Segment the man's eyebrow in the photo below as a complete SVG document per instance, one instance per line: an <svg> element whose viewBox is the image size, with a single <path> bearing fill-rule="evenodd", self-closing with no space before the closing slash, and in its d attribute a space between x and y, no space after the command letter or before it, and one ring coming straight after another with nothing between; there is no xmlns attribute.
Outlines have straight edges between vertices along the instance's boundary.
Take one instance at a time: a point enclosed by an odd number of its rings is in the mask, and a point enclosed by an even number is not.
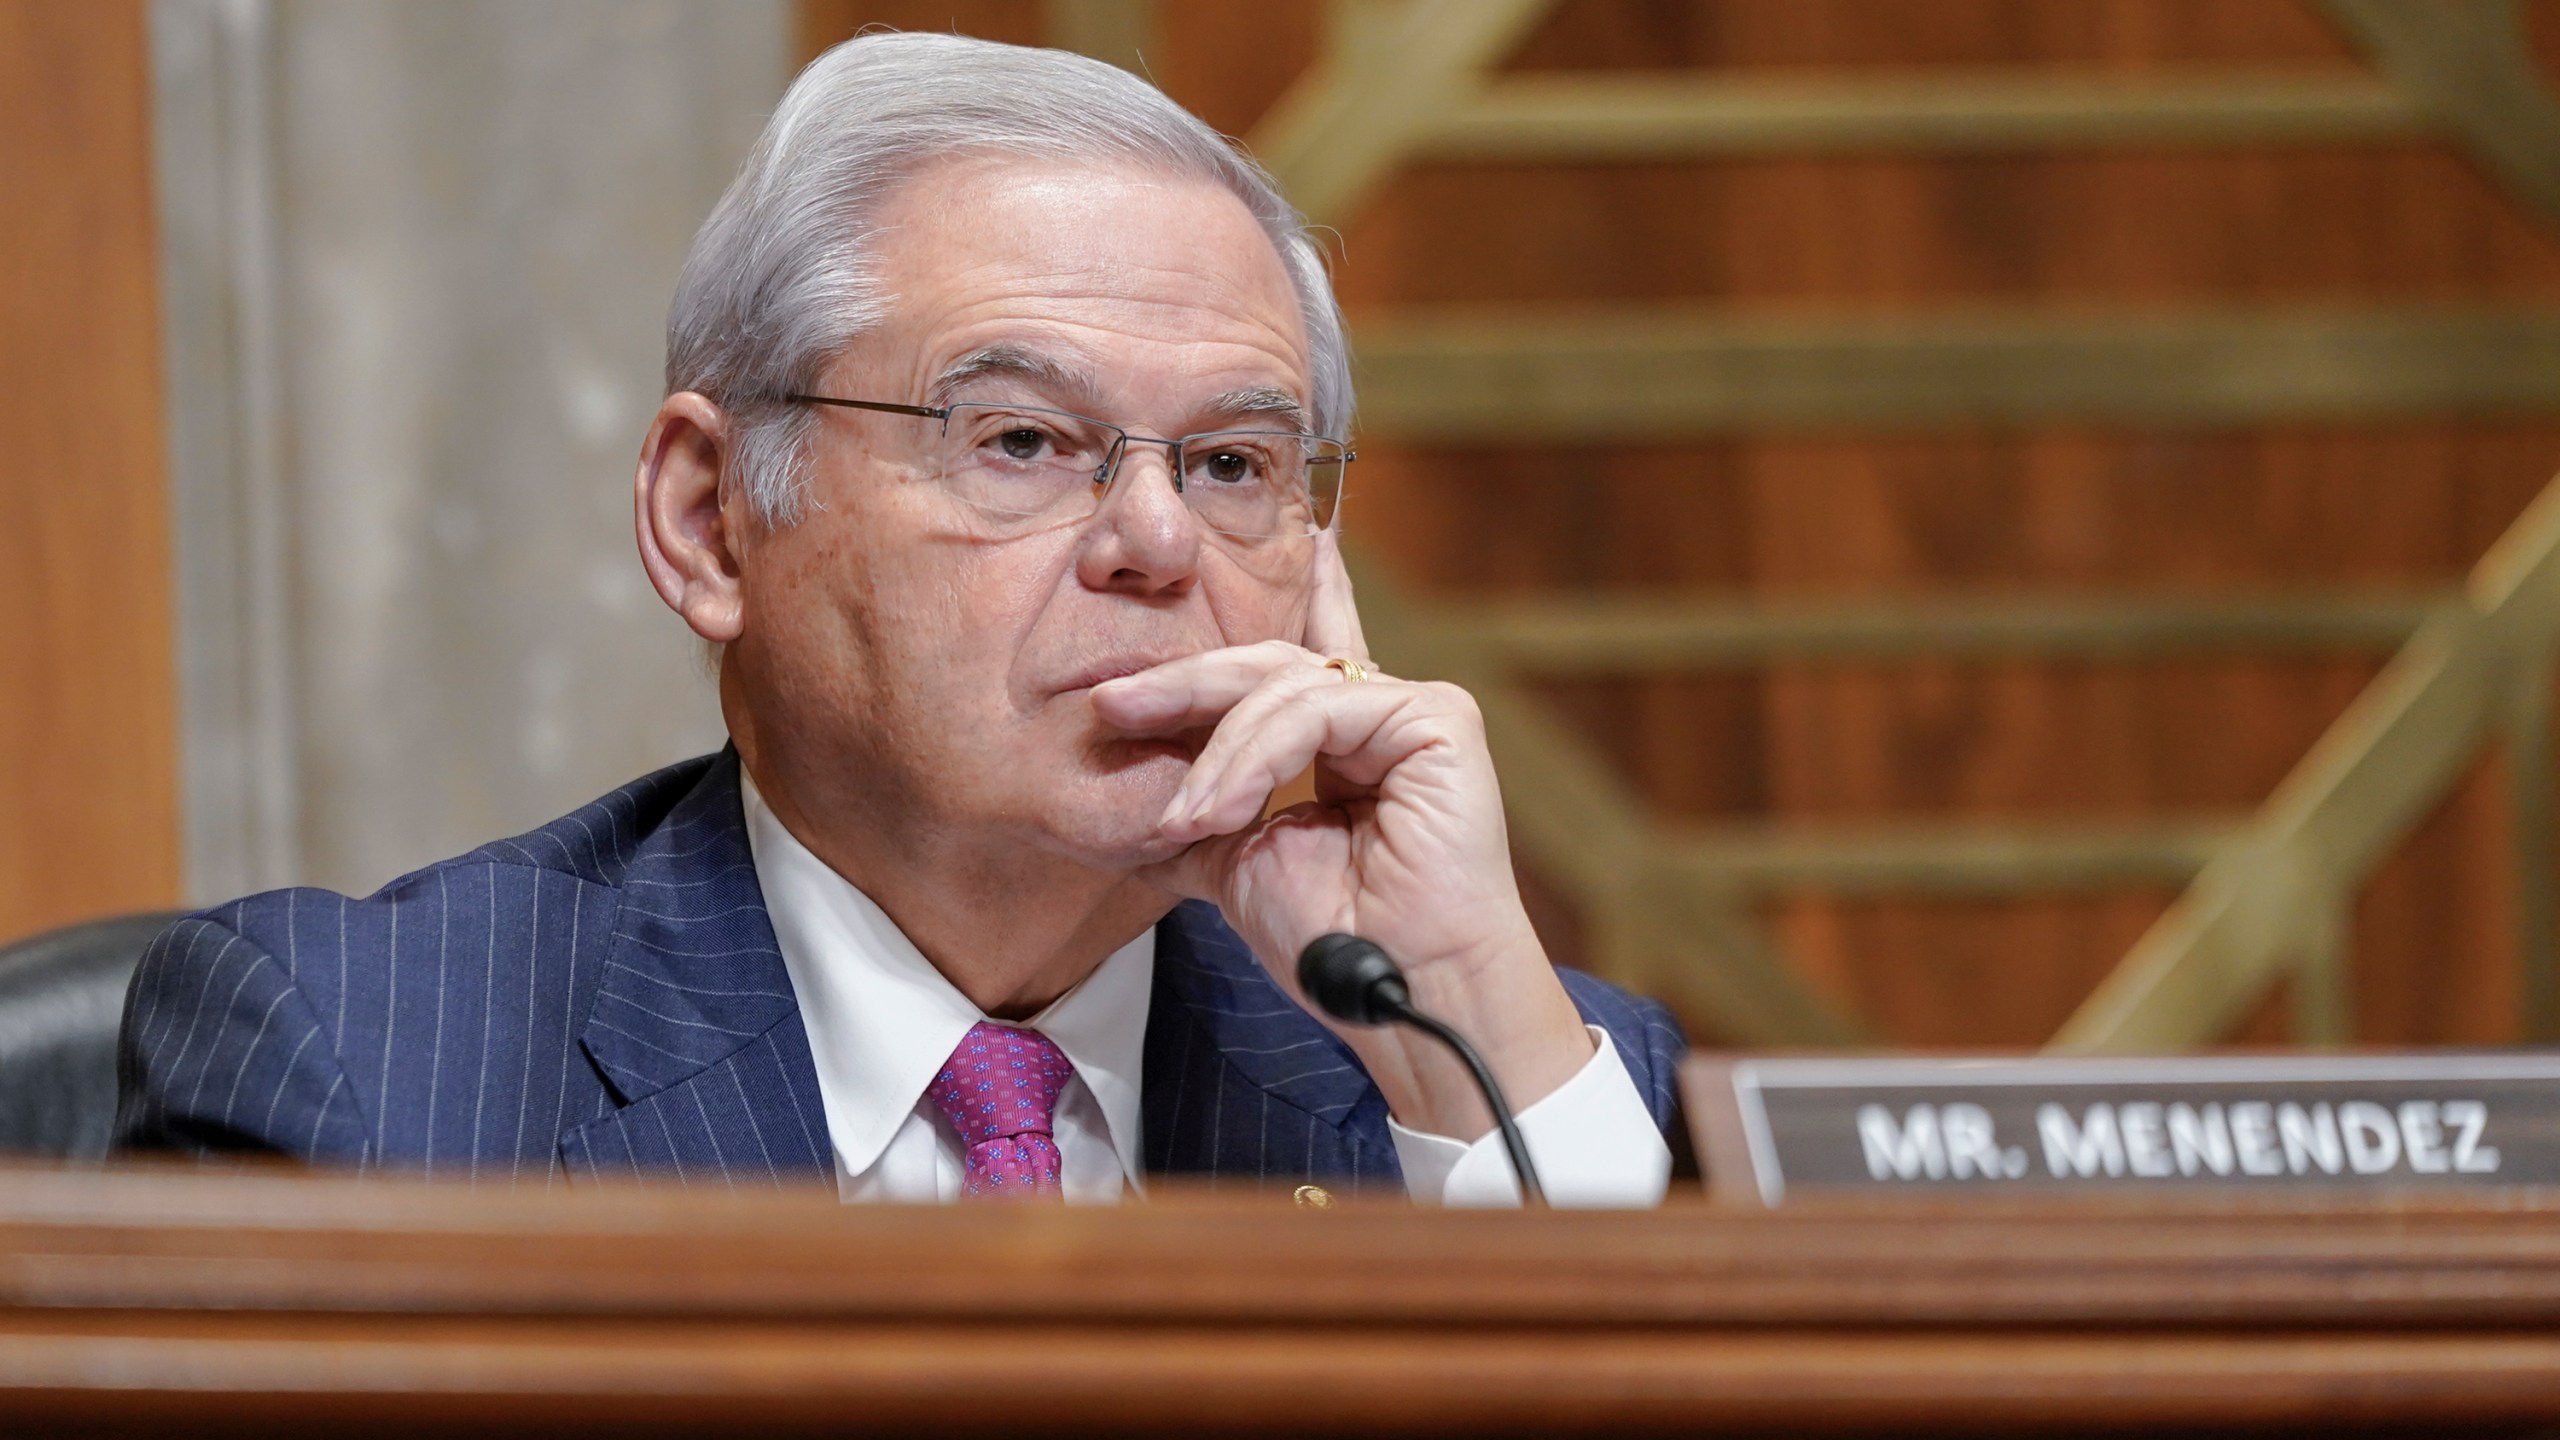
<svg viewBox="0 0 2560 1440"><path fill-rule="evenodd" d="M1091 376L1053 357L1018 345L1003 342L970 352L945 367L930 386L929 403L948 404L974 383L992 378L1022 381L1065 404L1091 406L1097 403ZM1313 421L1304 404L1292 392L1273 385L1241 387L1214 396L1194 413L1221 422L1248 417L1276 417L1293 430L1308 431Z"/></svg>
<svg viewBox="0 0 2560 1440"><path fill-rule="evenodd" d="M1271 386L1257 386L1228 391L1210 400L1198 413L1223 417L1265 416L1283 419L1291 429L1302 432L1311 430L1312 420L1304 405L1287 390Z"/></svg>
<svg viewBox="0 0 2560 1440"><path fill-rule="evenodd" d="M1052 357L1017 345L999 344L981 348L959 358L943 369L929 388L929 403L945 404L974 382L993 378L1021 380L1053 397L1072 403L1090 403L1094 392L1090 377Z"/></svg>

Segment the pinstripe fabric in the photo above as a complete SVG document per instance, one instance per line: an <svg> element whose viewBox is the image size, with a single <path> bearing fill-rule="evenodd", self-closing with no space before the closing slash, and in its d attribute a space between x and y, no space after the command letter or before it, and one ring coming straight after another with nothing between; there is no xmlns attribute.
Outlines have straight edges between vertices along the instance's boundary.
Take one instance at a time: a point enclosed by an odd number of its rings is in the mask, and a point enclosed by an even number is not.
<svg viewBox="0 0 2560 1440"><path fill-rule="evenodd" d="M255 896L178 923L146 953L129 994L121 1057L120 1143L130 1149L268 1149L317 1161L516 1181L605 1172L757 1183L824 1175L829 1159L815 1076L745 842L733 755L719 755L651 775L543 828L404 877L363 901L309 889Z"/></svg>
<svg viewBox="0 0 2560 1440"><path fill-rule="evenodd" d="M406 876L363 901L312 889L257 895L181 921L151 946L133 980L122 1037L119 1145L128 1150L268 1150L323 1163L408 1169L508 1182L614 1175L728 1185L828 1180L832 1164L814 1068L746 843L734 754L722 753L650 775L543 828ZM1147 1168L1274 1184L1312 1177L1355 1188L1401 1189L1383 1101L1342 1043L1290 1002L1210 906L1186 903L1163 922L1142 1072ZM1565 982L1588 1019L1613 1033L1658 1121L1670 1126L1678 1034L1661 1008L1568 972Z"/></svg>

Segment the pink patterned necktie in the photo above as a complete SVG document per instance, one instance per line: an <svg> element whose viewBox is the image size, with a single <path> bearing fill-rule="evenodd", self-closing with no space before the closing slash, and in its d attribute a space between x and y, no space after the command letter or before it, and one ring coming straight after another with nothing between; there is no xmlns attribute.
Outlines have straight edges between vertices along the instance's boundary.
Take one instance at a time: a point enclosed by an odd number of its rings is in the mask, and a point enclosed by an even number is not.
<svg viewBox="0 0 2560 1440"><path fill-rule="evenodd" d="M1058 1046L1035 1031L980 1021L969 1030L926 1092L952 1125L964 1146L963 1192L966 1197L1061 1198L1061 1159L1052 1134L1055 1106L1075 1070Z"/></svg>

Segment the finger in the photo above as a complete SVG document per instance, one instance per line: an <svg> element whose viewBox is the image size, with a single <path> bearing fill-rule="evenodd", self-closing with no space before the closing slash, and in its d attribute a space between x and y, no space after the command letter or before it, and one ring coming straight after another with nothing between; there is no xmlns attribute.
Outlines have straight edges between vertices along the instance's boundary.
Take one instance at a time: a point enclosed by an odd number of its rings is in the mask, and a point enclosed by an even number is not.
<svg viewBox="0 0 2560 1440"><path fill-rule="evenodd" d="M1292 954L1309 938L1328 929L1352 929L1354 916L1311 916L1299 913L1307 909L1307 897L1294 890L1276 895L1265 885L1258 894L1247 892L1243 871L1252 852L1273 847L1307 856L1308 846L1292 842L1315 841L1317 850L1342 848L1341 818L1310 802L1276 812L1257 824L1232 833L1205 838L1164 861L1142 868L1139 877L1173 895L1216 904L1258 954ZM1294 991L1293 975L1275 972L1285 987Z"/></svg>
<svg viewBox="0 0 2560 1440"><path fill-rule="evenodd" d="M1425 691L1411 685L1360 685L1304 689L1278 702L1260 722L1248 727L1221 725L1167 813L1162 833L1178 840L1234 831L1256 822L1271 791L1323 755L1354 784L1376 784L1400 763L1429 744L1437 732L1429 724L1415 724Z"/></svg>
<svg viewBox="0 0 2560 1440"><path fill-rule="evenodd" d="M1229 647L1188 656L1096 685L1087 693L1098 717L1114 727L1131 731L1180 729L1216 721L1275 673L1315 666L1318 659L1299 646L1276 640L1248 646Z"/></svg>
<svg viewBox="0 0 2560 1440"><path fill-rule="evenodd" d="M1187 817L1202 797L1206 796L1245 738L1259 732L1277 711L1299 693L1318 686L1337 686L1345 683L1340 674L1306 656L1300 662L1275 671L1221 715L1165 808L1163 820Z"/></svg>
<svg viewBox="0 0 2560 1440"><path fill-rule="evenodd" d="M1230 882L1241 850L1256 831L1248 830L1213 836L1191 844L1167 860L1143 868L1140 873L1144 880L1182 899L1206 901L1223 909L1228 908Z"/></svg>
<svg viewBox="0 0 2560 1440"><path fill-rule="evenodd" d="M1318 534L1313 585L1305 634L1305 648L1320 655L1367 662L1370 657L1354 600L1351 582L1340 548L1338 531L1328 530Z"/></svg>

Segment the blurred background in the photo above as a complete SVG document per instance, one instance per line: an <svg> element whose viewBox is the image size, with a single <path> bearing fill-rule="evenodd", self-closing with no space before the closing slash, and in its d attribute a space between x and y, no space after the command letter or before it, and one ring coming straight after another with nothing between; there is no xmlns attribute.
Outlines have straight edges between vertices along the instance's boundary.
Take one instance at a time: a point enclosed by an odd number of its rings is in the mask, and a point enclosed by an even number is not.
<svg viewBox="0 0 2560 1440"><path fill-rule="evenodd" d="M1535 911L1556 955L1664 996L1708 1043L2113 1047L2532 1043L2560 1032L2552 658L2560 640L2560 505L2534 507L2560 456L2560 0L912 0L451 0L0 0L0 392L11 401L0 546L0 936L299 881L352 890L549 817L721 736L707 678L629 552L628 469L656 399L663 309L689 239L797 64L869 24L1072 47L1136 69L1259 154L1335 241L1363 392L1346 527L1382 662L1467 682L1485 703Z"/></svg>

